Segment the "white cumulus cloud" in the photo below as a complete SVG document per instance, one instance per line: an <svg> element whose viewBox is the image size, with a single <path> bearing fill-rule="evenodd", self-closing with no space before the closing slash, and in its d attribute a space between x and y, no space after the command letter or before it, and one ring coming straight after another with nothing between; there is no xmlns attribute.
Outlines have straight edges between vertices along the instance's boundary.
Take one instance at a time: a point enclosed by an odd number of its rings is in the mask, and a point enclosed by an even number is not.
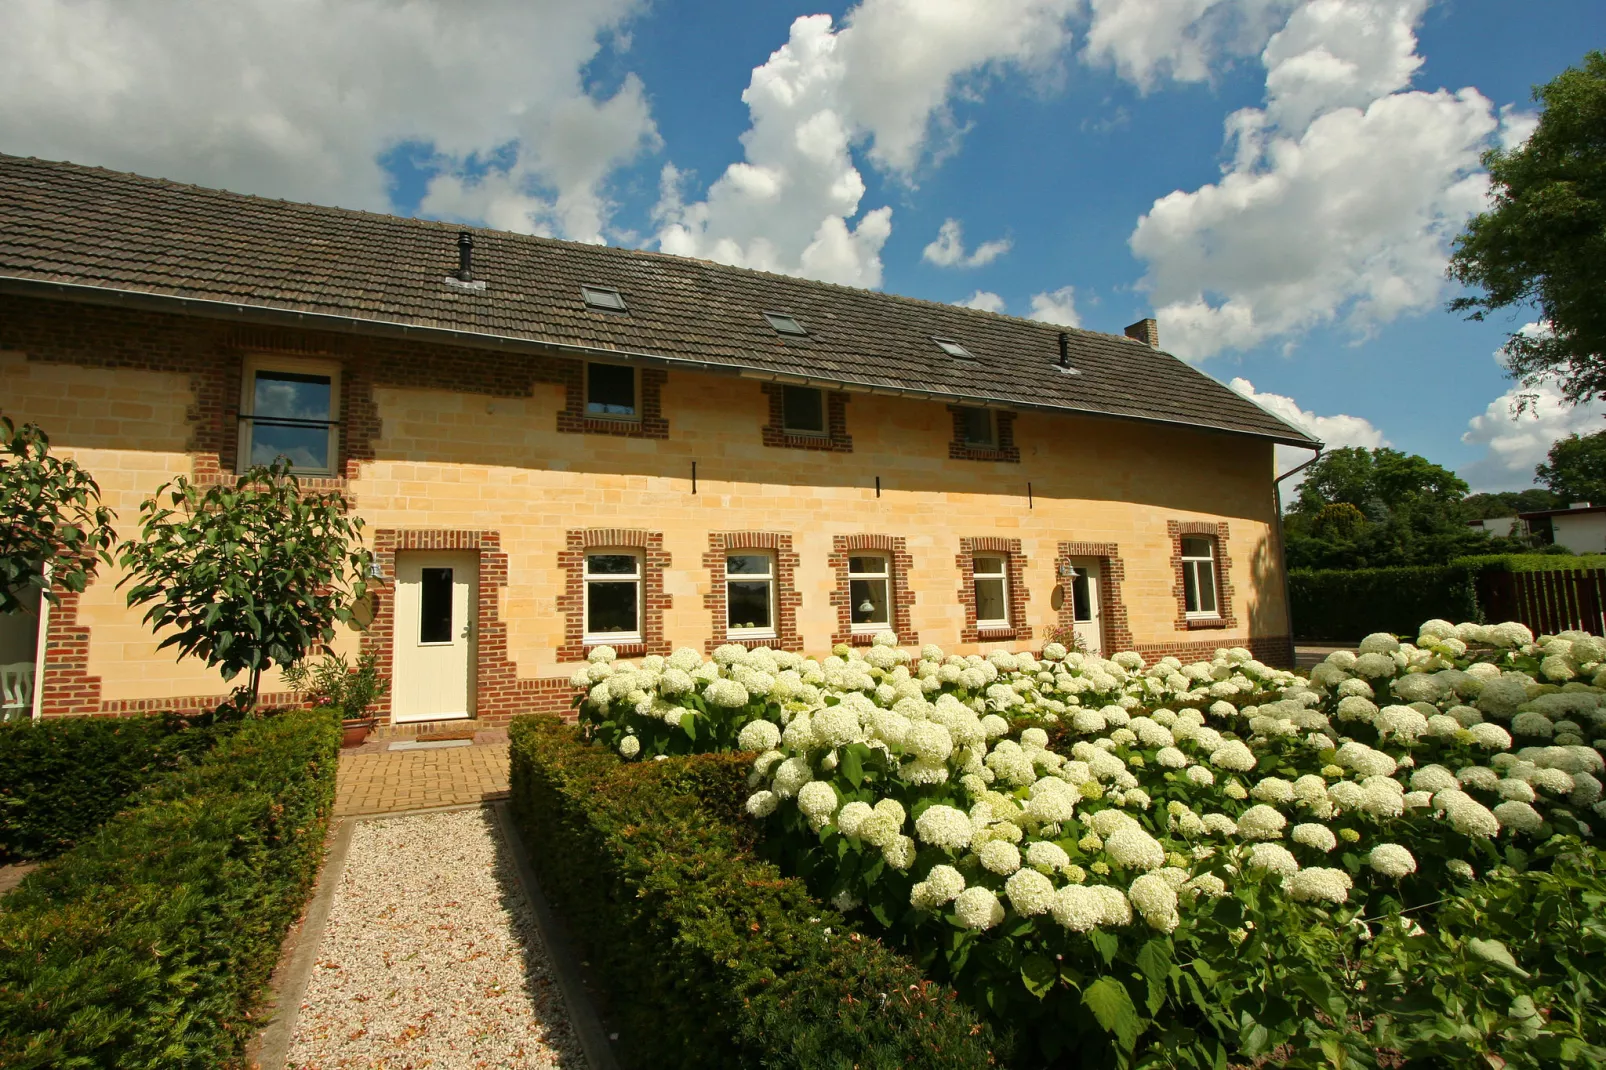
<svg viewBox="0 0 1606 1070"><path fill-rule="evenodd" d="M1003 313L1006 307L1004 299L997 293L981 290L977 290L966 298L954 303L959 306L996 313Z"/></svg>
<svg viewBox="0 0 1606 1070"><path fill-rule="evenodd" d="M1074 287L1066 286L1055 290L1032 294L1030 319L1071 327L1081 327L1081 321L1074 302Z"/></svg>
<svg viewBox="0 0 1606 1070"><path fill-rule="evenodd" d="M922 255L925 260L939 267L955 267L966 268L979 267L990 263L1011 249L1010 239L996 239L983 242L972 251L967 253L964 246L961 223L957 220L949 217L940 227L937 237L924 248Z"/></svg>
<svg viewBox="0 0 1606 1070"><path fill-rule="evenodd" d="M1302 408L1292 397L1257 391L1250 380L1236 376L1228 384L1232 390L1323 442L1328 450L1349 447L1372 449L1390 445L1381 430L1363 417L1343 414L1323 416ZM1311 451L1280 445L1276 449L1276 468L1282 473L1312 457ZM1297 479L1288 488L1288 492L1299 485Z"/></svg>
<svg viewBox="0 0 1606 1070"><path fill-rule="evenodd" d="M242 0L225 4L178 4L156 0L6 0L0 45L0 145L8 152L69 159L247 192L379 210L392 207L380 155L404 141L431 145L444 174L431 189L425 210L490 220L495 225L599 241L608 223L607 178L612 169L658 142L642 86L628 77L614 93L588 92L581 71L640 8L640 0L468 0L450 5L382 0ZM475 158L502 161L482 183L461 178Z"/></svg>
<svg viewBox="0 0 1606 1070"><path fill-rule="evenodd" d="M1147 90L1163 76L1182 82L1205 81L1219 63L1258 52L1296 0L1089 0L1090 18L1083 54L1086 61L1112 65L1122 77Z"/></svg>
<svg viewBox="0 0 1606 1070"><path fill-rule="evenodd" d="M1469 214L1482 208L1488 184L1478 159L1500 128L1493 107L1477 90L1423 92L1406 89L1418 65L1414 27L1426 0L1311 0L1296 9L1262 53L1267 69L1267 107L1240 111L1227 119L1228 146L1235 151L1219 182L1161 197L1138 222L1129 244L1147 266L1145 280L1170 350L1190 359L1202 359L1229 348L1248 348L1278 337L1290 341L1317 324L1340 323L1361 335L1403 314L1434 307L1441 298L1448 244Z"/></svg>
<svg viewBox="0 0 1606 1070"><path fill-rule="evenodd" d="M754 71L744 97L752 123L742 138L744 159L730 165L699 200L687 201L678 188L660 200L658 243L663 251L867 287L881 284L881 249L891 232L892 209L884 205L860 213L865 185L853 153L858 145L882 171L911 184L921 162L951 151L962 131L952 116L951 101L977 93L980 80L1007 69L1041 72L1049 68L1069 38L1065 23L1081 0L864 0L836 27L829 15L804 16L793 21L787 42ZM672 172L666 185L677 185L679 172Z"/></svg>
<svg viewBox="0 0 1606 1070"><path fill-rule="evenodd" d="M1552 444L1571 434L1589 435L1606 429L1606 405L1594 400L1577 406L1569 405L1555 386L1544 384L1532 388L1515 386L1490 403L1484 412L1472 418L1461 440L1468 445L1485 447L1481 457L1457 470L1468 482L1474 491L1520 490L1535 484L1535 466L1545 461Z"/></svg>

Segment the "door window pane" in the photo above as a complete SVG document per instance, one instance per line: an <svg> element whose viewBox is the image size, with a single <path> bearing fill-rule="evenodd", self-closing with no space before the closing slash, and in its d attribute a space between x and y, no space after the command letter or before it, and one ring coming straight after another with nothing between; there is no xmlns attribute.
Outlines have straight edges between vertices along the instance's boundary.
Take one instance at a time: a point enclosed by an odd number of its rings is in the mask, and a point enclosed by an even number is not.
<svg viewBox="0 0 1606 1070"><path fill-rule="evenodd" d="M637 412L635 392L636 375L632 367L607 364L587 364L587 414L621 417L634 417Z"/></svg>
<svg viewBox="0 0 1606 1070"><path fill-rule="evenodd" d="M1079 574L1072 580L1073 620L1079 623L1092 622L1092 612L1091 583L1085 571L1079 570Z"/></svg>
<svg viewBox="0 0 1606 1070"><path fill-rule="evenodd" d="M253 383L249 460L251 465L270 464L281 456L300 469L330 470L330 433L333 383L331 376L272 371L257 371Z"/></svg>
<svg viewBox="0 0 1606 1070"><path fill-rule="evenodd" d="M785 430L809 434L824 434L826 430L823 394L821 390L807 387L785 386L783 390L783 425Z"/></svg>
<svg viewBox="0 0 1606 1070"><path fill-rule="evenodd" d="M419 643L451 643L454 637L453 616L453 570L449 568L422 568L421 572Z"/></svg>
<svg viewBox="0 0 1606 1070"><path fill-rule="evenodd" d="M990 410L979 408L967 408L962 410L962 426L963 442L968 445L992 447L995 443L993 414Z"/></svg>

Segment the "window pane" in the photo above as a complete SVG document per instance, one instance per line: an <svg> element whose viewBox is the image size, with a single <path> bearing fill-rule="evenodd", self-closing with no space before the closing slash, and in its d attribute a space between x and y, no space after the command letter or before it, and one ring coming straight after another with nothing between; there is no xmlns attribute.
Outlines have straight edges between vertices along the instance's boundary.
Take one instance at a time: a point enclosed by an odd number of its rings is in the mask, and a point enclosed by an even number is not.
<svg viewBox="0 0 1606 1070"><path fill-rule="evenodd" d="M1212 564L1208 562L1198 562L1193 566L1197 572L1197 583L1199 607L1199 611L1205 613L1213 613L1217 611L1214 583L1214 572Z"/></svg>
<svg viewBox="0 0 1606 1070"><path fill-rule="evenodd" d="M635 373L632 367L604 364L588 364L587 369L588 378L587 395L587 412L595 414L632 416L636 414L635 385Z"/></svg>
<svg viewBox="0 0 1606 1070"><path fill-rule="evenodd" d="M992 446L994 441L992 413L988 410L977 408L965 408L962 412L963 441L968 444L988 446Z"/></svg>
<svg viewBox="0 0 1606 1070"><path fill-rule="evenodd" d="M330 376L263 371L256 373L253 387L251 440L248 460L252 465L270 464L281 456L297 467L329 470L329 423L331 419L332 381Z"/></svg>
<svg viewBox="0 0 1606 1070"><path fill-rule="evenodd" d="M849 559L849 572L857 574L885 574L887 570L885 557L877 556L854 556Z"/></svg>
<svg viewBox="0 0 1606 1070"><path fill-rule="evenodd" d="M283 456L292 466L312 470L330 470L329 451L330 435L327 427L304 427L269 424L254 419L251 430L250 465L268 465Z"/></svg>
<svg viewBox="0 0 1606 1070"><path fill-rule="evenodd" d="M1185 605L1185 612L1192 613L1199 611L1199 602L1198 581L1196 571L1196 564L1192 562L1186 562L1183 566L1183 570Z"/></svg>
<svg viewBox="0 0 1606 1070"><path fill-rule="evenodd" d="M888 581L884 579L850 580L851 623L859 625L872 624L888 624L890 620L888 609Z"/></svg>
<svg viewBox="0 0 1606 1070"><path fill-rule="evenodd" d="M757 554L735 554L727 556L727 575L745 575L766 576L770 575L770 560L767 555Z"/></svg>
<svg viewBox="0 0 1606 1070"><path fill-rule="evenodd" d="M975 583L976 613L978 621L1007 621L1008 618L1004 594L1004 581L1000 579L984 579L978 578Z"/></svg>
<svg viewBox="0 0 1606 1070"><path fill-rule="evenodd" d="M325 421L329 420L332 391L332 382L330 376L261 371L256 373L253 403L253 415L259 418L274 417L285 419Z"/></svg>
<svg viewBox="0 0 1606 1070"><path fill-rule="evenodd" d="M1211 552L1212 548L1210 540L1206 538L1190 537L1185 537L1181 539L1182 555L1186 558L1208 558L1212 556Z"/></svg>
<svg viewBox="0 0 1606 1070"><path fill-rule="evenodd" d="M823 392L818 389L804 387L786 386L783 390L783 421L785 429L821 434L825 433L825 422Z"/></svg>
<svg viewBox="0 0 1606 1070"><path fill-rule="evenodd" d="M636 633L638 629L638 583L629 580L587 583L587 611L586 634L599 635L618 633Z"/></svg>
<svg viewBox="0 0 1606 1070"><path fill-rule="evenodd" d="M1073 620L1077 622L1090 622L1092 618L1090 582L1086 573L1082 571L1072 582Z"/></svg>
<svg viewBox="0 0 1606 1070"><path fill-rule="evenodd" d="M1004 572L1004 561L1002 557L990 556L976 556L973 561L973 574L977 576L988 575L1001 576Z"/></svg>
<svg viewBox="0 0 1606 1070"><path fill-rule="evenodd" d="M638 565L638 557L630 554L596 554L587 556L587 572L592 575L609 575L632 576L637 575Z"/></svg>
<svg viewBox="0 0 1606 1070"><path fill-rule="evenodd" d="M735 629L767 629L772 627L770 612L770 584L767 580L759 581L732 581L728 583L728 627Z"/></svg>
<svg viewBox="0 0 1606 1070"><path fill-rule="evenodd" d="M422 568L421 573L419 643L451 643L454 637L452 605L453 570L449 568Z"/></svg>

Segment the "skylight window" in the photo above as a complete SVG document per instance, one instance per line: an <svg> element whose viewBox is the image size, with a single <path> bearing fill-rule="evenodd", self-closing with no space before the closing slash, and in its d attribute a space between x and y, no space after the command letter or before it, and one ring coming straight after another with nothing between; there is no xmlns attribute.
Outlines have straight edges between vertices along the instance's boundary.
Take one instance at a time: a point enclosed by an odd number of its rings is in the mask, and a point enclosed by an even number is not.
<svg viewBox="0 0 1606 1070"><path fill-rule="evenodd" d="M628 308L622 295L617 289L582 284L581 288L583 300L588 307L608 311L628 312Z"/></svg>
<svg viewBox="0 0 1606 1070"><path fill-rule="evenodd" d="M764 312L764 317L773 329L782 335L801 336L807 336L808 332L795 317L787 314Z"/></svg>
<svg viewBox="0 0 1606 1070"><path fill-rule="evenodd" d="M964 346L955 340L934 336L933 341L941 350L950 356L961 359L972 360L977 359Z"/></svg>

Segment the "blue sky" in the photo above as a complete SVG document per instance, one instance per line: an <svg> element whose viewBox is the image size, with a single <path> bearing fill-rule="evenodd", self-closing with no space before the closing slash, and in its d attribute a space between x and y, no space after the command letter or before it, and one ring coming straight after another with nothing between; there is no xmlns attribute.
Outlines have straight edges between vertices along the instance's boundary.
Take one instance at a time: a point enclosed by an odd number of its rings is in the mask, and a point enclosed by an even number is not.
<svg viewBox="0 0 1606 1070"><path fill-rule="evenodd" d="M0 0L1 151L97 164L252 192L681 252L1113 331L1158 314L1163 345L1339 445L1389 443L1458 469L1478 490L1521 487L1556 436L1596 430L1605 408L1570 409L1542 390L1535 416L1511 420L1512 386L1493 356L1505 335L1527 319L1470 324L1445 312L1445 246L1483 194L1478 152L1526 136L1531 92L1606 37L1606 4L1570 0L1520 5L1473 0L880 0L829 6L719 0L487 0L399 5L382 0L246 0L223 6L138 0Z"/></svg>

